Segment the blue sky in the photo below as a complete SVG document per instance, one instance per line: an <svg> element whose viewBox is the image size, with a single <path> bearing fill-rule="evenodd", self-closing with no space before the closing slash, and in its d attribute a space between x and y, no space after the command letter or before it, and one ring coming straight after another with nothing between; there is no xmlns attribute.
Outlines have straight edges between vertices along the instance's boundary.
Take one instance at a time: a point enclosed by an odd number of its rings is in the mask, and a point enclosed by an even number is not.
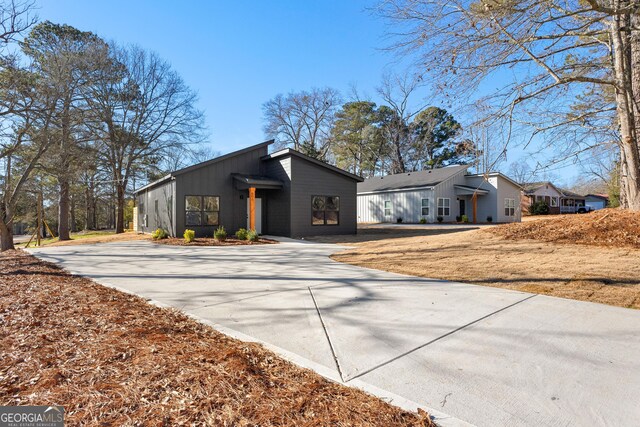
<svg viewBox="0 0 640 427"><path fill-rule="evenodd" d="M168 1L116 0L104 1L90 0L39 0L39 19L68 24L83 30L94 32L106 40L114 40L123 44L132 43L154 51L167 61L199 95L199 107L204 111L213 149L225 153L265 140L262 128L262 104L277 94L326 86L334 87L347 95L352 84L357 85L359 91L377 101L375 90L384 72L403 72L404 68L392 54L381 50L385 45L386 24L367 10L374 2L365 0L285 1ZM517 150L511 150L510 162L522 154ZM558 171L565 180L571 176L571 172ZM418 98L429 97L430 93L421 93Z"/></svg>

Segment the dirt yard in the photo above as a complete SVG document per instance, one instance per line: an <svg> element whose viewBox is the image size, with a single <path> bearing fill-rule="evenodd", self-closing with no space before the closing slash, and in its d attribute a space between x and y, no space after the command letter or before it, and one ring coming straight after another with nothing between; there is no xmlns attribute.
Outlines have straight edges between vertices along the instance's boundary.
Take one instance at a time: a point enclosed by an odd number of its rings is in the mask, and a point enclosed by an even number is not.
<svg viewBox="0 0 640 427"><path fill-rule="evenodd" d="M64 241L60 241L56 238L52 239L45 239L42 241L42 245L51 246L59 246L78 245L89 244L106 243L119 241L138 240L146 240L151 239L150 235L131 232L127 232L119 234L115 234L113 231L109 232L100 231L98 232L87 232L71 233L71 240ZM24 248L27 243L22 243L14 245L17 247ZM35 241L31 241L30 247L35 247Z"/></svg>
<svg viewBox="0 0 640 427"><path fill-rule="evenodd" d="M98 285L88 279L71 275L51 264L45 263L20 251L8 251L0 257L0 405L64 405L67 425L85 425L172 426L176 425L261 426L323 426L328 425L429 426L433 424L424 412L416 414L403 411L361 391L331 382L310 371L287 362L258 345L245 343L230 338L175 311L155 307L140 298Z"/></svg>
<svg viewBox="0 0 640 427"><path fill-rule="evenodd" d="M349 245L354 248L332 256L335 260L365 267L424 277L449 280L488 286L498 287L626 307L640 309L640 249L601 247L575 244L545 242L527 239L505 238L494 233L503 226L467 230L444 226L437 228L378 228L370 226L360 230L357 236L337 236L317 239L322 241Z"/></svg>

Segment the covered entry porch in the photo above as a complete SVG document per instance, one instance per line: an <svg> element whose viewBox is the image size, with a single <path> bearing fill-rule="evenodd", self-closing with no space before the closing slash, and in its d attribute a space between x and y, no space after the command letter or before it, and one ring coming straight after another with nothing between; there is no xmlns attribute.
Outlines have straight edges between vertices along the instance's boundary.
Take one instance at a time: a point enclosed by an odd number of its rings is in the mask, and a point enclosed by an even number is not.
<svg viewBox="0 0 640 427"><path fill-rule="evenodd" d="M458 203L458 210L460 218L465 214L473 224L478 223L478 198L486 195L490 192L484 189L462 185L454 185L455 193Z"/></svg>
<svg viewBox="0 0 640 427"><path fill-rule="evenodd" d="M254 230L259 234L263 234L263 224L266 224L266 209L267 195L269 191L282 190L284 185L282 181L276 180L268 177L237 174L232 174L236 189L243 191L241 198L244 196L247 200L247 207L246 214L248 230Z"/></svg>

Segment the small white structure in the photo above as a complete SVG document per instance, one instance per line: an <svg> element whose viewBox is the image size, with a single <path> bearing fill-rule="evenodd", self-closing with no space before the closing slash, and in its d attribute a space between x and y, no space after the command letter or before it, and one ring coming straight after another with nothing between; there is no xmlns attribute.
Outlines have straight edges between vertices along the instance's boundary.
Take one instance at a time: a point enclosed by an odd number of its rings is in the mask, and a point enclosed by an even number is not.
<svg viewBox="0 0 640 427"><path fill-rule="evenodd" d="M519 222L521 218L520 200L521 188L516 182L500 173L492 173L481 175L470 175L466 164L435 169L370 178L358 184L357 196L358 222L363 223L390 222L418 223L423 219L429 223L437 222L440 216L443 222L452 222L458 217L467 216L469 222L496 222Z"/></svg>

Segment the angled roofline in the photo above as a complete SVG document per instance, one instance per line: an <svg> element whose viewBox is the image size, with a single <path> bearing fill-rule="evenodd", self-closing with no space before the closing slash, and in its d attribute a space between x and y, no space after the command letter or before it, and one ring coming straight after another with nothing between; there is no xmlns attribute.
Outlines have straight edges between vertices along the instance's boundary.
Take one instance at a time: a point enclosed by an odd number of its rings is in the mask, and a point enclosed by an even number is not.
<svg viewBox="0 0 640 427"><path fill-rule="evenodd" d="M491 173L483 174L471 174L467 176L476 177L483 177L486 175L491 177L494 176L498 176L503 178L519 188L524 191L524 186L521 184L512 179L506 175L500 172L489 172ZM555 189L560 193L561 193L558 189L554 186ZM549 182L549 184L554 185Z"/></svg>
<svg viewBox="0 0 640 427"><path fill-rule="evenodd" d="M276 141L273 139L239 150L193 165L171 172L163 177L144 186L133 191L133 194L137 194L140 192L161 184L174 178L178 175L198 169L238 155L246 153L272 144Z"/></svg>
<svg viewBox="0 0 640 427"><path fill-rule="evenodd" d="M604 200L608 200L609 198L609 197L597 194L595 194L591 193L584 196L585 198L587 197L591 197L598 198Z"/></svg>
<svg viewBox="0 0 640 427"><path fill-rule="evenodd" d="M134 190L132 194L136 195L143 191L148 189L159 185L169 181L173 179L173 178L172 174L168 174L161 178L150 183L149 183L142 187Z"/></svg>
<svg viewBox="0 0 640 427"><path fill-rule="evenodd" d="M479 187L475 187L459 184L454 184L454 188L473 192L473 193L477 193L482 195L487 194L491 191Z"/></svg>
<svg viewBox="0 0 640 427"><path fill-rule="evenodd" d="M267 160L274 159L285 156L290 155L295 156L302 159L312 163L348 177L358 182L363 182L364 178L346 171L337 167L311 157L304 154L298 151L288 148L286 148L281 150L267 155L262 157L261 160Z"/></svg>
<svg viewBox="0 0 640 427"><path fill-rule="evenodd" d="M564 198L570 198L574 199L579 198L583 199L587 197L574 192L564 189L560 189L559 188L560 192Z"/></svg>
<svg viewBox="0 0 640 427"><path fill-rule="evenodd" d="M200 163L172 172L171 175L175 176L179 175L211 165L235 156L243 154L260 148L267 147L276 141L272 139L240 150L238 150Z"/></svg>
<svg viewBox="0 0 640 427"><path fill-rule="evenodd" d="M431 182L427 184L422 184L417 182L413 182L403 187L394 186L394 188L389 188L369 190L359 190L357 194L361 195L370 194L396 192L428 189L432 189L460 175L465 175L470 165L466 164L454 164L428 170L423 170L413 171L395 174L390 174L383 176L373 176L364 181L377 179L382 180L389 177L394 177L402 175L408 176L412 174L430 173L433 171L441 171L445 169L458 169L456 172L452 173L447 177L436 182ZM421 181L425 181L427 179L421 179Z"/></svg>
<svg viewBox="0 0 640 427"><path fill-rule="evenodd" d="M435 185L425 185L427 186L422 186L406 187L397 189L393 189L379 190L371 191L357 192L357 195L364 195L384 193L402 192L406 191L425 190L433 190L435 187Z"/></svg>
<svg viewBox="0 0 640 427"><path fill-rule="evenodd" d="M540 184L540 185L536 187L532 190L526 190L523 185L531 184L535 184L537 183L524 183L521 186L525 192L530 191L535 191L543 185L547 184L552 186L560 195L564 195L563 191L558 187L551 182L549 181L542 181L537 184Z"/></svg>

